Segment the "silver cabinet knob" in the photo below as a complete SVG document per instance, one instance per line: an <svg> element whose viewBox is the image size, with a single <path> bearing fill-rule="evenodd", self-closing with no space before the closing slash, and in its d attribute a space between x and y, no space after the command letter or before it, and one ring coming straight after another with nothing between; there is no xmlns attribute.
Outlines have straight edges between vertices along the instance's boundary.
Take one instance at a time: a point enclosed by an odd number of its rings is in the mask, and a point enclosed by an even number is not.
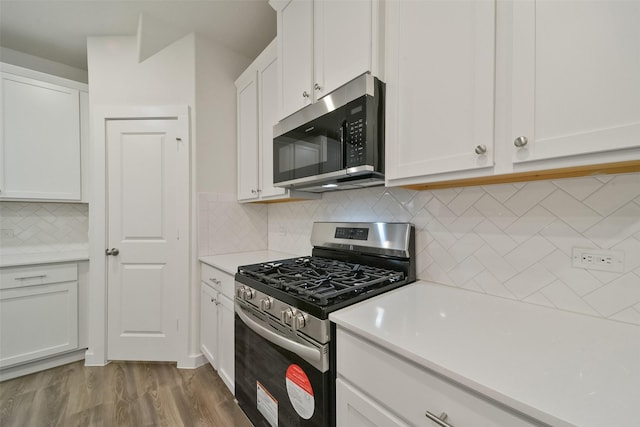
<svg viewBox="0 0 640 427"><path fill-rule="evenodd" d="M487 152L487 148L486 145L482 144L481 145L477 145L475 149L475 153L479 155L485 154Z"/></svg>
<svg viewBox="0 0 640 427"><path fill-rule="evenodd" d="M117 248L114 248L110 249L106 249L105 254L108 256L115 256L119 255L119 251Z"/></svg>
<svg viewBox="0 0 640 427"><path fill-rule="evenodd" d="M317 83L315 83L314 86L314 90L319 91L322 89L320 85Z"/></svg>
<svg viewBox="0 0 640 427"><path fill-rule="evenodd" d="M309 94L307 91L304 91L302 94L303 97L305 98L309 98L310 95Z"/></svg>
<svg viewBox="0 0 640 427"><path fill-rule="evenodd" d="M523 136L518 136L514 141L514 145L519 148L527 145L528 141L527 137Z"/></svg>

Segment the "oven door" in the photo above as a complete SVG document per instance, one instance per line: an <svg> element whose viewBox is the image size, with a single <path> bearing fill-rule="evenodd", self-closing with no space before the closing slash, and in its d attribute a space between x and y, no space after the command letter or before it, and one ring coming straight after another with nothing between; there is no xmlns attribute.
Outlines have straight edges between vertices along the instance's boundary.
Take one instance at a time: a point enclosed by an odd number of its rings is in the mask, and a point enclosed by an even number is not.
<svg viewBox="0 0 640 427"><path fill-rule="evenodd" d="M267 315L240 300L236 300L235 313L235 396L241 408L256 427L291 426L329 426L333 424L330 412L330 373L328 369L328 346L310 342L281 326Z"/></svg>

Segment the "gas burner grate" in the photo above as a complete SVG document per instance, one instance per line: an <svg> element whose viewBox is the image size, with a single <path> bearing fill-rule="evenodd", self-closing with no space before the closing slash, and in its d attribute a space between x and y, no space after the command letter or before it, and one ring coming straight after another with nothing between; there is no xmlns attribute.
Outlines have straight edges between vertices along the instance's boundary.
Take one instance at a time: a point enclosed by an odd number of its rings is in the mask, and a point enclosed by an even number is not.
<svg viewBox="0 0 640 427"><path fill-rule="evenodd" d="M240 270L240 274L247 275L260 282L308 300L319 305L325 306L337 300L353 297L372 289L403 280L405 275L401 272L364 265L316 257L304 257L271 263L267 263L244 267Z"/></svg>

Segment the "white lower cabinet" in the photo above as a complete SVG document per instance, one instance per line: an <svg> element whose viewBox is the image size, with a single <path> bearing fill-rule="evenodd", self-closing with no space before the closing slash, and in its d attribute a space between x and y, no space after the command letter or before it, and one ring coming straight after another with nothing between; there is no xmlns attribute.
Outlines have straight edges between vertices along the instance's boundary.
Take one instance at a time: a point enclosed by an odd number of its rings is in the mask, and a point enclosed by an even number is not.
<svg viewBox="0 0 640 427"><path fill-rule="evenodd" d="M79 315L78 298L79 294L78 267L77 263L25 267L5 268L0 271L0 368L6 368L78 349L79 345Z"/></svg>
<svg viewBox="0 0 640 427"><path fill-rule="evenodd" d="M477 427L527 427L544 425L519 414L476 393L463 388L448 379L406 360L400 356L338 328L337 339L337 397L336 401L337 425L346 427L359 426L441 426L427 417L427 412L438 418L447 413L446 422L452 427L472 426Z"/></svg>
<svg viewBox="0 0 640 427"><path fill-rule="evenodd" d="M204 355L212 366L216 369L218 365L217 352L218 324L218 315L217 300L219 293L204 283L201 286L201 350Z"/></svg>
<svg viewBox="0 0 640 427"><path fill-rule="evenodd" d="M209 362L233 394L234 392L234 316L233 291L234 277L226 273L203 263L201 263L201 350Z"/></svg>
<svg viewBox="0 0 640 427"><path fill-rule="evenodd" d="M375 426L404 427L408 425L360 391L350 385L342 379L336 379L336 399L337 403L336 407L338 424L351 427L368 427Z"/></svg>

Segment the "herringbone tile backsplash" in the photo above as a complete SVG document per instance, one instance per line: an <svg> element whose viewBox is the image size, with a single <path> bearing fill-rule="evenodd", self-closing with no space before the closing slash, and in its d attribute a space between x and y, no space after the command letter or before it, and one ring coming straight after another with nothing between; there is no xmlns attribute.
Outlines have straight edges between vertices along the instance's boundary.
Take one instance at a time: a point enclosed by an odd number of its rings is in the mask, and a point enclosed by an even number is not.
<svg viewBox="0 0 640 427"><path fill-rule="evenodd" d="M41 253L50 253L64 251L88 251L88 205L76 203L15 202L2 201L0 205L0 228L3 232L0 242L0 255L11 255Z"/></svg>
<svg viewBox="0 0 640 427"><path fill-rule="evenodd" d="M417 278L498 296L556 308L640 325L640 174L617 175L461 188L419 192L396 188L378 188L325 193L322 200L275 204L268 206L269 249L296 254L310 254L310 232L313 221L408 221L417 225ZM613 249L624 253L624 272L616 273L572 268L572 247Z"/></svg>
<svg viewBox="0 0 640 427"><path fill-rule="evenodd" d="M266 204L238 204L235 194L205 193L198 193L198 238L199 256L263 250L267 250L267 217L268 213Z"/></svg>

